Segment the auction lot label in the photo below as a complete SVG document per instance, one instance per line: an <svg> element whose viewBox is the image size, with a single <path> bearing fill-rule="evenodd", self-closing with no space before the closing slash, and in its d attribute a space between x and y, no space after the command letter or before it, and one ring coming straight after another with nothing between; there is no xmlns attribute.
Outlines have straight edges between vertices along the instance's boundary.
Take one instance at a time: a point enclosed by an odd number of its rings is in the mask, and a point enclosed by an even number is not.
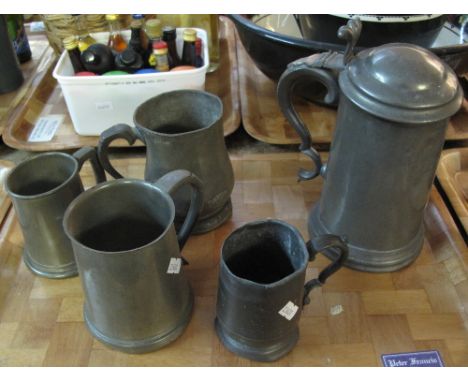
<svg viewBox="0 0 468 382"><path fill-rule="evenodd" d="M426 351L409 353L405 353L389 354L381 356L384 367L444 367L442 359L438 351L434 350Z"/></svg>

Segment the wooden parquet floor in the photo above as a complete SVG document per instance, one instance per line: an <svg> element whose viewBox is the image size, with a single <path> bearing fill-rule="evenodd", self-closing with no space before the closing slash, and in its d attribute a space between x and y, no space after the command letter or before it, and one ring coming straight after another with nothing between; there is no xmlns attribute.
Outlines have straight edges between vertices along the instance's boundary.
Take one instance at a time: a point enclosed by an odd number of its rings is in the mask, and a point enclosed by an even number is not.
<svg viewBox="0 0 468 382"><path fill-rule="evenodd" d="M302 183L295 182L298 165L308 166L298 154L258 154L231 157L237 181L232 195L234 210L232 220L215 231L199 236L191 236L182 254L191 262L185 271L196 295L193 316L185 332L172 344L155 352L142 355L129 355L108 349L89 334L83 322L82 312L83 296L79 278L51 280L32 275L21 260L23 244L21 232L13 213L9 215L0 236L0 366L234 366L265 365L237 357L222 346L214 330L219 255L222 242L234 228L254 219L272 217L283 219L297 227L307 239L306 219L309 210L320 195L322 184L320 179ZM311 304L305 307L300 323L300 340L292 352L277 362L266 365L293 366L381 366L381 354L438 349L446 366L468 366L468 255L466 247L438 193L433 188L425 217L427 232L422 253L412 265L398 272L373 274L343 269L330 278L324 288L313 290ZM132 177L143 177L144 157L115 160L118 170ZM309 265L307 276L312 277L329 262L319 255L317 260ZM93 183L90 168L85 166L82 177L88 186Z"/></svg>

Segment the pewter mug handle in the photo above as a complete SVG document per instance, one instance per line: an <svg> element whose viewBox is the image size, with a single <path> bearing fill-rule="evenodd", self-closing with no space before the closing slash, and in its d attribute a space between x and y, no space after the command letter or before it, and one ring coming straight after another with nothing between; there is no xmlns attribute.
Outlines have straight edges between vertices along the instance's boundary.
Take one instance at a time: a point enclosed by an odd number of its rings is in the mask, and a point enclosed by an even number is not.
<svg viewBox="0 0 468 382"><path fill-rule="evenodd" d="M344 264L348 257L348 248L343 239L338 236L329 234L325 234L312 239L307 243L307 247L309 254L309 261L313 261L315 258L317 253L321 253L328 250L334 250L334 257L338 253L337 257L333 262L320 272L318 277L307 282L304 287L304 292L303 305L306 305L310 303L309 295L312 289L319 286L322 286L330 276L340 269Z"/></svg>
<svg viewBox="0 0 468 382"><path fill-rule="evenodd" d="M293 106L293 96L297 85L302 84L306 81L312 80L320 83L325 86L327 92L322 102L327 105L336 105L339 99L340 89L336 78L338 72L344 69L346 65L354 56L354 49L361 32L361 23L359 19L350 19L346 25L341 27L338 31L338 37L348 42L344 54L336 52L326 52L299 59L289 64L287 68L279 79L277 90L277 96L280 107L284 115L290 124L300 136L302 142L299 148L301 152L310 158L314 164L314 170L300 169L298 175L300 180L309 180L316 177L321 173L323 164L320 155L312 146L312 139L309 130Z"/></svg>
<svg viewBox="0 0 468 382"><path fill-rule="evenodd" d="M119 178L123 178L123 176L114 168L110 162L109 157L109 147L112 142L117 139L122 138L126 140L130 144L128 145L133 145L137 139L138 139L145 143L143 139L134 128L126 124L117 124L107 129L101 133L99 140L97 151L99 160L102 166L110 175L116 179Z"/></svg>
<svg viewBox="0 0 468 382"><path fill-rule="evenodd" d="M77 171L80 171L85 161L89 160L91 164L96 181L96 183L100 183L106 181L106 176L104 171L99 161L95 148L91 147L83 147L71 155L77 160L79 166Z"/></svg>
<svg viewBox="0 0 468 382"><path fill-rule="evenodd" d="M172 194L185 185L190 185L192 188L191 200L189 209L184 221L177 234L180 251L183 248L188 238L194 227L203 205L203 185L199 178L194 174L186 170L175 170L166 174L156 181L154 184L172 196ZM187 260L183 259L185 264L187 264Z"/></svg>

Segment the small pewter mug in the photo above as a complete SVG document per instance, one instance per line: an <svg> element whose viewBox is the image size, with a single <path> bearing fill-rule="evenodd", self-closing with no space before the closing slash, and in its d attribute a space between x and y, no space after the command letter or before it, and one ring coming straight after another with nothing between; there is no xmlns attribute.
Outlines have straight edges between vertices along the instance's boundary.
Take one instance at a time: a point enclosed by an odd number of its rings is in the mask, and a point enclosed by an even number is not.
<svg viewBox="0 0 468 382"><path fill-rule="evenodd" d="M86 191L73 201L65 213L64 228L72 243L85 296L84 311L85 322L92 335L105 344L120 351L131 353L141 353L155 350L175 340L183 331L190 320L193 303L193 294L183 271L180 252L193 228L203 201L201 181L194 175L185 170L176 170L165 175L154 183L133 179L119 179L106 182ZM175 207L170 195L186 184L192 187L190 206L184 222L177 235L174 227Z"/></svg>
<svg viewBox="0 0 468 382"><path fill-rule="evenodd" d="M323 285L327 279L341 267L346 259L348 252L346 244L337 236L325 235L315 238L306 244L298 230L284 221L270 219L251 222L232 232L222 245L215 326L219 339L229 350L243 357L258 361L274 361L288 353L295 345L299 337L298 325L303 306L309 303L309 293L315 287ZM317 252L335 251L337 258L319 274L318 278L311 280L304 284L308 262L314 260Z"/></svg>
<svg viewBox="0 0 468 382"><path fill-rule="evenodd" d="M338 36L349 41L345 53L326 52L292 62L280 78L277 91L280 107L289 122L302 138L300 150L314 162L314 170L299 170L299 180L310 180L321 174L325 180L322 193L309 218L309 233L311 238L330 232L346 236L350 253L346 266L360 270L378 272L394 271L410 264L420 253L424 238L423 215L444 141L449 118L458 111L462 103L463 93L455 74L448 65L432 53L412 44L394 43L353 53L361 28L360 20L355 19L339 29ZM337 122L328 162L323 165L319 154L312 146L312 139L309 131L292 105L294 88L303 83L321 84L327 91L323 102L332 105L338 103Z"/></svg>
<svg viewBox="0 0 468 382"><path fill-rule="evenodd" d="M138 139L145 143L147 150L145 173L145 180L152 182L170 171L177 169L185 169L197 175L203 183L205 199L203 207L193 233L203 233L216 228L232 216L231 194L234 184L233 170L225 145L222 120L223 108L221 100L216 96L207 92L194 90L179 90L165 93L150 99L140 105L134 113L135 128L122 124L116 125L101 133L98 149L99 158L105 170L116 179L123 176L115 170L109 161L108 148L112 141L118 138L123 138L132 144ZM180 221L186 210L190 199L187 190L182 190L173 195L176 207L176 222Z"/></svg>
<svg viewBox="0 0 468 382"><path fill-rule="evenodd" d="M63 231L62 222L65 211L70 203L84 190L79 171L86 160L90 160L97 183L105 181L105 174L99 163L95 149L90 147L84 147L72 155L56 152L41 154L26 160L15 167L8 175L5 182L6 191L11 198L24 236L24 245L23 260L30 270L37 275L49 278L65 278L77 275L77 269L70 241Z"/></svg>

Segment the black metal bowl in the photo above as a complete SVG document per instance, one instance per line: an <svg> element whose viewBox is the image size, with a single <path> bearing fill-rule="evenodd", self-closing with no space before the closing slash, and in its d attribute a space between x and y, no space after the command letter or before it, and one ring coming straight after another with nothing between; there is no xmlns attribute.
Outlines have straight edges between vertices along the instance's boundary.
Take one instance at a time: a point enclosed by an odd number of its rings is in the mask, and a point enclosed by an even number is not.
<svg viewBox="0 0 468 382"><path fill-rule="evenodd" d="M344 45L333 43L318 41L308 40L271 31L256 24L247 18L240 15L227 15L235 24L241 41L247 52L256 65L265 75L274 80L279 78L289 63L299 58L322 52L331 50L340 52L344 51ZM459 75L468 72L468 43L443 46L428 48L445 61ZM367 48L363 47L356 47L358 51Z"/></svg>
<svg viewBox="0 0 468 382"><path fill-rule="evenodd" d="M315 15L313 14L300 14L295 16L303 37L308 40L321 41L342 45L343 41L338 38L337 34L337 30L348 22L353 17L359 17L362 24L362 31L358 42L361 47L373 47L394 42L409 43L428 48L431 47L439 34L447 18L446 15L397 15L393 14L389 15L358 15L346 14L342 15L324 14Z"/></svg>

